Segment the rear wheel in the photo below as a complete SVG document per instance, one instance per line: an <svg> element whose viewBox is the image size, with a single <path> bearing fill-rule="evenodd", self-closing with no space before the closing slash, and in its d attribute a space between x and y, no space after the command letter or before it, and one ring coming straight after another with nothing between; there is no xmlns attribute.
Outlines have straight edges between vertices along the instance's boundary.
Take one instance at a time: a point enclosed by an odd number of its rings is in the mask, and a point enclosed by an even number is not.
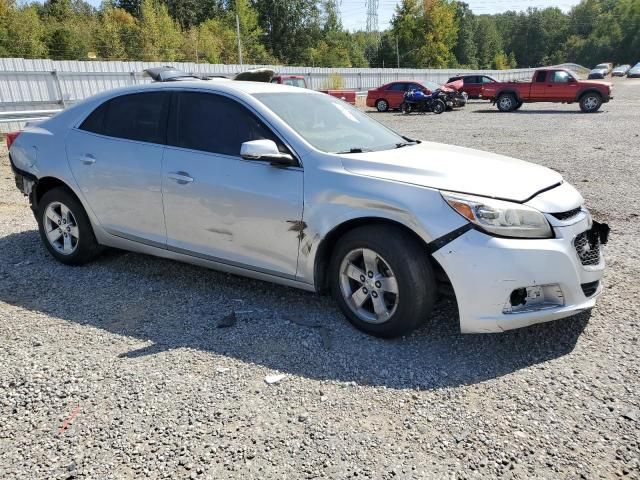
<svg viewBox="0 0 640 480"><path fill-rule="evenodd" d="M332 294L344 314L355 327L374 336L390 338L406 334L419 326L428 318L436 298L436 286L431 265L419 243L401 230L390 226L374 225L354 229L341 238L336 247L330 266L330 279Z"/></svg>
<svg viewBox="0 0 640 480"><path fill-rule="evenodd" d="M38 205L36 214L41 238L50 254L62 263L73 265L79 265L89 262L102 251L96 240L88 216L79 201L66 188L54 188L44 194Z"/></svg>
<svg viewBox="0 0 640 480"><path fill-rule="evenodd" d="M446 105L442 100L438 99L433 103L432 108L432 112L436 114L442 114L447 109Z"/></svg>
<svg viewBox="0 0 640 480"><path fill-rule="evenodd" d="M376 102L376 109L380 112L384 112L388 111L389 107L389 105L387 101L383 99L381 99Z"/></svg>
<svg viewBox="0 0 640 480"><path fill-rule="evenodd" d="M524 102L518 102L514 108L513 110L516 111L520 109L522 107L523 103Z"/></svg>
<svg viewBox="0 0 640 480"><path fill-rule="evenodd" d="M497 105L498 109L502 112L509 112L515 109L517 102L515 96L512 94L501 94L497 100Z"/></svg>
<svg viewBox="0 0 640 480"><path fill-rule="evenodd" d="M602 97L597 93L586 93L580 100L580 107L583 112L588 113L592 113L597 112L600 108L602 104Z"/></svg>

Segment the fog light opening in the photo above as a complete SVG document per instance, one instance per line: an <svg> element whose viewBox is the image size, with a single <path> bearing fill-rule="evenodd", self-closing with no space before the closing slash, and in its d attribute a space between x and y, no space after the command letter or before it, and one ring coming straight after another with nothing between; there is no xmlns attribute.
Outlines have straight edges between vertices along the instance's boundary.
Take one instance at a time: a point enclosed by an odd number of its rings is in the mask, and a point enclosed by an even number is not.
<svg viewBox="0 0 640 480"><path fill-rule="evenodd" d="M547 285L537 285L517 288L512 291L503 309L503 314L511 314L536 311L564 306L565 302L564 296L561 288L559 284L549 284Z"/></svg>

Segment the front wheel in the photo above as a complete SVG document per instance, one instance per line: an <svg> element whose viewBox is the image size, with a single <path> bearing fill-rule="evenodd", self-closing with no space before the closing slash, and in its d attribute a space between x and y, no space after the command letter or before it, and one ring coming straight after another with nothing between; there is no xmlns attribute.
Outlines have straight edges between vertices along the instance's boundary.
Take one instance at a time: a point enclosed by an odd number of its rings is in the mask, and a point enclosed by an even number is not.
<svg viewBox="0 0 640 480"><path fill-rule="evenodd" d="M89 219L84 209L78 200L66 188L55 188L45 193L39 203L37 211L37 219L41 238L45 246L52 256L61 262L70 265L79 265L89 262L101 252L101 248L97 242Z"/></svg>
<svg viewBox="0 0 640 480"><path fill-rule="evenodd" d="M438 99L433 103L432 108L432 112L436 114L442 114L447 108L445 104L442 100Z"/></svg>
<svg viewBox="0 0 640 480"><path fill-rule="evenodd" d="M355 327L371 335L388 338L404 335L421 325L429 316L436 298L436 285L431 265L419 243L403 231L393 226L374 225L356 228L341 238L336 247L330 266L330 280L332 294L344 314Z"/></svg>
<svg viewBox="0 0 640 480"><path fill-rule="evenodd" d="M582 112L589 113L593 113L597 112L600 108L602 104L602 98L599 94L595 93L589 93L585 95L580 99L580 107Z"/></svg>

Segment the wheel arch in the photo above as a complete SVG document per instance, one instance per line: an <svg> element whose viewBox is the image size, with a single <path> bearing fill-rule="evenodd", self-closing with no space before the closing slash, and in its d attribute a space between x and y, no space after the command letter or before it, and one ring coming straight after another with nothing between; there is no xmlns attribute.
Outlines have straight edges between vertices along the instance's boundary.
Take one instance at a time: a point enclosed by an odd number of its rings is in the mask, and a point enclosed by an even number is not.
<svg viewBox="0 0 640 480"><path fill-rule="evenodd" d="M444 277L446 283L450 283L446 274L438 262L432 256L428 254L428 243L419 235L413 230L404 224L395 220L382 217L370 216L365 216L347 220L337 225L325 235L318 246L314 263L314 283L316 290L320 293L327 293L329 289L329 278L328 271L335 248L340 238L350 231L361 226L378 225L385 225L396 228L404 232L424 247L426 256L431 263L438 278Z"/></svg>
<svg viewBox="0 0 640 480"><path fill-rule="evenodd" d="M577 97L577 101L580 101L586 95L590 93L594 93L598 95L602 98L604 98L604 95L596 88L588 88L578 93Z"/></svg>
<svg viewBox="0 0 640 480"><path fill-rule="evenodd" d="M495 97L497 102L500 96L507 94L512 94L518 102L522 101L519 94L517 90L511 89L504 89L497 92Z"/></svg>
<svg viewBox="0 0 640 480"><path fill-rule="evenodd" d="M83 203L73 189L66 182L56 177L50 176L46 176L38 179L32 194L31 202L34 209L37 207L44 194L55 188L64 188L67 190L83 205Z"/></svg>

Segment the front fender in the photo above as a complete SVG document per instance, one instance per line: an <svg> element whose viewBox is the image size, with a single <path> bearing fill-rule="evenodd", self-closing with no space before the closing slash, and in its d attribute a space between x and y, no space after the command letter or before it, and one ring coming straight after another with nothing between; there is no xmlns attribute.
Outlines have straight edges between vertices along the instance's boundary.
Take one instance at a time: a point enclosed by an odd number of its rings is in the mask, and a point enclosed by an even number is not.
<svg viewBox="0 0 640 480"><path fill-rule="evenodd" d="M452 210L437 190L403 183L349 173L343 170L339 175L328 172L314 176L314 182L305 188L304 230L300 234L300 246L297 279L303 282L315 284L315 269L321 242L333 231L348 222L361 219L365 222L380 220L387 220L401 225L412 231L426 243L440 237L465 224L464 219Z"/></svg>

